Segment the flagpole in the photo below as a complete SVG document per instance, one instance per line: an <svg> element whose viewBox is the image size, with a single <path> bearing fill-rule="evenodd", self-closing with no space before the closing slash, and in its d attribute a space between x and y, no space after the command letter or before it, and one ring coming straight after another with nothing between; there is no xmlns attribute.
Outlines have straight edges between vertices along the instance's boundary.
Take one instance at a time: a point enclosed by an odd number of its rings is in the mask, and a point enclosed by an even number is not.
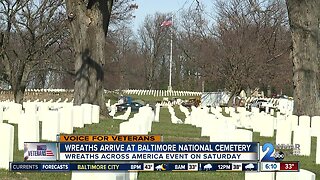
<svg viewBox="0 0 320 180"><path fill-rule="evenodd" d="M172 39L173 33L173 26L174 25L172 25L170 39L170 54L169 69L169 82L168 91L172 91L172 62L173 46L173 37ZM172 24L173 24L173 15L172 17Z"/></svg>

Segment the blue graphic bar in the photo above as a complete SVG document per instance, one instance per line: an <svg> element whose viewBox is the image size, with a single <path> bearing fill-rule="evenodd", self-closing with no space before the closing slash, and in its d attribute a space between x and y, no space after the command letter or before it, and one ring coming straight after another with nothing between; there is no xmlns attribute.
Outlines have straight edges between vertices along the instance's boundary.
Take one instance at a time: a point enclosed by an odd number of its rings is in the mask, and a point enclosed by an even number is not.
<svg viewBox="0 0 320 180"><path fill-rule="evenodd" d="M10 171L17 172L35 171L40 172L58 172L81 171L186 171L190 172L199 171L252 171L259 171L258 162L246 163L63 163L41 162L34 163L26 162L10 162Z"/></svg>
<svg viewBox="0 0 320 180"><path fill-rule="evenodd" d="M225 152L243 152L241 153L250 152L259 152L259 147L258 143L254 142L242 143L237 142L219 143L210 142L188 143L160 142L155 143L151 142L145 143L125 143L120 143L60 143L60 153L69 152L93 152L97 153L102 152L159 152L199 152L197 153L204 152L214 152L218 153Z"/></svg>

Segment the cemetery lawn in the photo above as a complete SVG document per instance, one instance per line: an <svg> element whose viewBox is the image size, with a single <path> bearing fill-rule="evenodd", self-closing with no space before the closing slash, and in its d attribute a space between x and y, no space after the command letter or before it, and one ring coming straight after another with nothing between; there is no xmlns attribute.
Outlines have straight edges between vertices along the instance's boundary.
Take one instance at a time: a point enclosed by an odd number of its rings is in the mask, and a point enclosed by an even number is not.
<svg viewBox="0 0 320 180"><path fill-rule="evenodd" d="M209 142L209 137L200 137L200 129L190 125L180 124L172 124L170 120L169 113L167 108L162 108L160 112L160 123L153 123L151 134L160 134L164 136L164 141L171 142L199 142L197 141ZM156 180L160 179L171 180L180 180L199 179L204 180L208 179L213 180L235 180L244 179L245 177L243 172L190 172L141 172L138 176L138 180ZM71 180L71 173L41 173L19 172L9 172L5 170L0 170L0 180L7 180L11 179L32 180L46 179L51 180ZM119 125L122 121L121 120L105 119L98 124L86 125L85 128L74 128L74 134L115 134L119 132ZM295 161L300 161L300 168L312 171L316 174L317 179L320 179L320 165L315 165L316 139L312 137L311 156L309 157L289 156L284 159L288 161L292 160ZM18 151L17 136L17 124L15 127L14 161L23 161L23 151ZM260 137L258 133L254 133L253 141L263 143L268 142L275 143L275 137L269 138ZM176 116L181 119L184 119L184 115L180 112L179 108L175 108Z"/></svg>

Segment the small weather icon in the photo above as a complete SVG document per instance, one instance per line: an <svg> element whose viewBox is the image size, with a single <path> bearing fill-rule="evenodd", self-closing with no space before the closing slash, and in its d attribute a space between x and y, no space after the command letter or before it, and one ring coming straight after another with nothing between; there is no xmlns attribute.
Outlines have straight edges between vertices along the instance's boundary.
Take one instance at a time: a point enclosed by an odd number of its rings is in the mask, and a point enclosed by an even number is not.
<svg viewBox="0 0 320 180"><path fill-rule="evenodd" d="M165 164L162 164L157 166L154 168L158 171L165 171L166 169Z"/></svg>
<svg viewBox="0 0 320 180"><path fill-rule="evenodd" d="M251 163L247 165L246 164L245 169L252 170L254 167L255 166Z"/></svg>
<svg viewBox="0 0 320 180"><path fill-rule="evenodd" d="M211 164L207 164L204 166L204 170L209 170L213 167L212 166Z"/></svg>

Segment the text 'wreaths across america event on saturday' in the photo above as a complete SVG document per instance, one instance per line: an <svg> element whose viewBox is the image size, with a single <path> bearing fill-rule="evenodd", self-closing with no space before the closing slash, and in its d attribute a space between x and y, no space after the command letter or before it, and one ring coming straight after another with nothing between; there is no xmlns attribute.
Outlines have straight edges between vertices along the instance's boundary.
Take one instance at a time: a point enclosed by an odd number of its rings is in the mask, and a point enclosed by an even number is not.
<svg viewBox="0 0 320 180"><path fill-rule="evenodd" d="M133 160L185 160L195 160L199 161L212 160L238 160L242 161L247 160L251 161L258 160L259 156L258 151L259 143L211 143L213 142L206 143L182 143L160 142L151 142L127 143L129 142L119 143L112 142L108 143L62 143L61 141L59 148L60 156L60 160Z"/></svg>

